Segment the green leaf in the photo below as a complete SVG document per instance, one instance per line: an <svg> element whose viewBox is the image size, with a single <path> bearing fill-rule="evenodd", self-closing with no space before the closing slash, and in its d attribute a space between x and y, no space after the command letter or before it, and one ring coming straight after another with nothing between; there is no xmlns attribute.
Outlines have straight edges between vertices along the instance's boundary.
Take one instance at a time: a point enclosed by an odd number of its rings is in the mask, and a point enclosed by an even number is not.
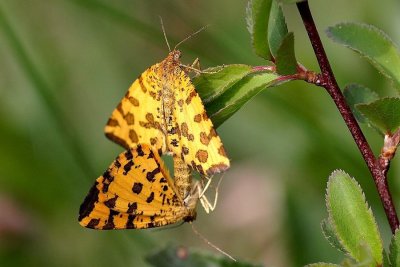
<svg viewBox="0 0 400 267"><path fill-rule="evenodd" d="M345 88L343 93L346 99L346 100L350 107L357 120L362 123L365 123L366 121L364 117L358 110L355 106L357 104L369 103L378 99L378 95L375 92L368 88L358 84L350 84L345 87Z"/></svg>
<svg viewBox="0 0 400 267"><path fill-rule="evenodd" d="M257 265L244 262L236 261L236 262L226 257L213 255L208 253L197 251L179 246L169 245L164 248L156 252L151 254L146 257L146 261L149 262L152 266L159 267L261 267L261 265Z"/></svg>
<svg viewBox="0 0 400 267"><path fill-rule="evenodd" d="M326 199L330 222L335 230L336 234L346 252L358 262L363 262L368 258L363 247L367 247L376 265L382 264L383 260L383 246L379 231L374 217L370 209L365 201L365 197L360 187L356 181L343 171L338 170L332 173L329 179L327 189Z"/></svg>
<svg viewBox="0 0 400 267"><path fill-rule="evenodd" d="M325 237L332 246L342 252L346 253L346 251L343 247L338 238L336 235L335 230L332 225L329 219L325 219L321 222L321 226L323 233Z"/></svg>
<svg viewBox="0 0 400 267"><path fill-rule="evenodd" d="M328 263L324 263L323 262L319 263L315 263L306 265L305 267L340 267L340 265Z"/></svg>
<svg viewBox="0 0 400 267"><path fill-rule="evenodd" d="M276 1L272 1L271 11L270 14L268 26L268 35L269 45L270 51L273 57L277 57L277 52L285 36L287 35L288 31L287 26L282 10L282 8L279 2L275 0Z"/></svg>
<svg viewBox="0 0 400 267"><path fill-rule="evenodd" d="M385 134L390 134L394 132L400 125L400 98L383 98L368 104L359 104L355 106L368 120L373 126L377 128Z"/></svg>
<svg viewBox="0 0 400 267"><path fill-rule="evenodd" d="M383 265L384 267L388 266L392 266L389 260L388 255L384 249L383 254Z"/></svg>
<svg viewBox="0 0 400 267"><path fill-rule="evenodd" d="M248 29L251 35L253 48L256 54L261 57L266 59L270 59L271 55L269 50L268 33L268 25L271 7L273 0L250 0L248 3L246 20Z"/></svg>
<svg viewBox="0 0 400 267"><path fill-rule="evenodd" d="M288 75L293 74L297 72L297 63L295 55L294 46L294 36L292 32L286 35L282 41L281 45L279 47L277 52L276 63L276 70L278 74L283 75Z"/></svg>
<svg viewBox="0 0 400 267"><path fill-rule="evenodd" d="M370 249L369 245L365 244L361 245L359 250L360 252L361 261L355 264L354 264L350 266L359 267L376 267L377 265L372 255L371 249ZM382 250L382 263L383 261L383 248ZM382 264L378 265L381 266L382 266Z"/></svg>
<svg viewBox="0 0 400 267"><path fill-rule="evenodd" d="M202 98L203 102L209 102L225 92L228 88L241 79L252 71L252 66L236 64L234 65L221 66L207 69L200 75L193 78L192 81L196 89Z"/></svg>
<svg viewBox="0 0 400 267"><path fill-rule="evenodd" d="M392 267L400 267L400 231L398 228L395 233L392 237L389 250L389 256L390 262Z"/></svg>
<svg viewBox="0 0 400 267"><path fill-rule="evenodd" d="M399 50L389 37L384 32L372 25L349 23L342 23L328 28L327 33L330 38L336 42L345 45L368 59L375 68L376 68L386 76L392 80L397 88L400 89L400 57Z"/></svg>
<svg viewBox="0 0 400 267"><path fill-rule="evenodd" d="M215 127L217 127L230 117L236 112L246 103L253 97L265 88L273 86L276 84L276 80L279 76L273 73L251 73L236 83L231 86L230 88L226 89L224 93L220 95L211 102L205 102L205 106L208 115L211 119Z"/></svg>

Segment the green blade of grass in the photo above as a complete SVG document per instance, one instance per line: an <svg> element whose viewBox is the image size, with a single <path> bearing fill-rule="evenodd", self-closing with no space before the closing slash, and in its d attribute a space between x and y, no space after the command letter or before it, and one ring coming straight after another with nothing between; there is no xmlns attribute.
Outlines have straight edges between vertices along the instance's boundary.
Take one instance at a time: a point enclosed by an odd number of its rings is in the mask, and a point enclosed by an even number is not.
<svg viewBox="0 0 400 267"><path fill-rule="evenodd" d="M0 5L0 28L3 32L5 39L9 42L10 48L22 70L31 83L36 92L40 97L49 116L63 138L71 152L77 164L81 169L84 174L88 177L94 177L96 172L94 172L89 159L76 136L76 132L72 129L71 125L67 125L67 120L57 103L54 97L50 92L50 87L35 66L33 62L13 28L7 19Z"/></svg>

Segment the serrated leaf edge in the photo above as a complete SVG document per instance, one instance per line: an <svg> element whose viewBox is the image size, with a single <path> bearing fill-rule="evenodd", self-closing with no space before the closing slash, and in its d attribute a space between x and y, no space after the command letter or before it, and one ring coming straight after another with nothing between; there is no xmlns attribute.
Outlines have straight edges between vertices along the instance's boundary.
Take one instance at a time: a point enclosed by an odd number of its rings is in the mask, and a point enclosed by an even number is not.
<svg viewBox="0 0 400 267"><path fill-rule="evenodd" d="M340 169L335 169L331 174L328 179L325 199L328 212L328 217L332 224L332 227L336 230L334 231L338 234L337 230L337 226L332 219L331 214L331 208L328 199L329 188L331 183L331 181L337 173L340 173L348 176L362 194L363 201L367 207L367 212L371 215L373 220L376 227L377 230L378 226L374 216L371 208L368 204L364 193L361 187L357 181L352 177L344 171ZM342 245L345 250L346 248L346 255L347 255L351 258L357 261L350 253L347 248L348 248L348 246L344 240L338 235L337 236L339 241ZM383 250L383 242L380 234L379 229L378 229L377 233L380 240L381 248L382 252ZM383 260L383 255L382 257L382 262Z"/></svg>
<svg viewBox="0 0 400 267"><path fill-rule="evenodd" d="M268 25L276 25L276 20L281 16L283 19L283 23L285 31L285 35L288 34L288 28L286 20L283 14L282 3L281 1L277 0L272 0L271 8ZM270 43L271 37L271 31L272 33L271 27L268 27L268 33L267 31L269 43L269 48L271 55L272 59L276 57L276 53L272 53L274 52L271 47L271 41ZM270 16L273 14L272 12L274 5L276 5L278 10L276 16Z"/></svg>
<svg viewBox="0 0 400 267"><path fill-rule="evenodd" d="M253 42L254 25L253 16L253 12L252 8L253 0L249 0L246 7L246 23L247 29L249 32L251 36L252 42Z"/></svg>
<svg viewBox="0 0 400 267"><path fill-rule="evenodd" d="M332 224L329 217L324 219L323 219L320 224L320 226L322 230L322 232L325 238L332 247L344 253L348 253L342 245L340 241L338 236L334 233L335 235L336 236L331 238L331 237L327 235L326 231L324 231L323 225L326 220L327 225L328 224ZM338 245L333 243L332 238L336 238L337 239L339 243Z"/></svg>
<svg viewBox="0 0 400 267"><path fill-rule="evenodd" d="M351 50L355 51L362 57L373 63L372 65L384 76L390 80L390 81L399 85L400 81L396 82L390 75L386 74L385 70L381 67L379 63L372 58L366 55L359 50L345 43L337 38L331 33L330 29L341 26L346 25L358 25L369 30L373 29L374 30L386 40L392 43L393 45L397 50L400 55L400 52L397 46L389 36L382 30L373 25L369 24L353 22L343 22L334 25L327 28L326 31L327 36L335 42L341 44L346 47L350 48Z"/></svg>
<svg viewBox="0 0 400 267"><path fill-rule="evenodd" d="M363 104L368 104L373 102L379 99L379 95L374 91L370 88L359 83L350 83L345 85L344 90L353 86L358 86L369 91L372 95L373 93L373 97L377 99L373 100L369 101L371 102L358 103L354 105Z"/></svg>

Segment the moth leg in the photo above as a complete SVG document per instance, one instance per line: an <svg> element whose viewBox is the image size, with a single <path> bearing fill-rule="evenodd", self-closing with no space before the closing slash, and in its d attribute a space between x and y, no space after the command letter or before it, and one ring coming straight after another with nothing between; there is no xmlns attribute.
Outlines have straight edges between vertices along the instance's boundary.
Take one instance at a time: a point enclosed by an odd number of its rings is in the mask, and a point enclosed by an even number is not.
<svg viewBox="0 0 400 267"><path fill-rule="evenodd" d="M202 176L201 185L199 182L199 189L201 186L202 190L200 191L199 198L202 198L204 195L206 191L210 185L212 180L212 177ZM207 184L206 182L205 187L203 184L204 180L207 180Z"/></svg>
<svg viewBox="0 0 400 267"><path fill-rule="evenodd" d="M200 61L199 58L196 58L192 64L191 65L192 68L197 70L200 71L201 71Z"/></svg>
<svg viewBox="0 0 400 267"><path fill-rule="evenodd" d="M204 176L203 178L207 179L207 181L204 187L203 188L203 184L199 182L196 186L198 191L199 197L200 202L206 212L207 213L208 213L215 210L218 200L219 191L219 187L224 176L225 175L222 175L215 189L215 195L213 203L210 202L205 194L206 191L210 185L212 179L211 178L213 177L208 177ZM202 182L204 181L203 179Z"/></svg>
<svg viewBox="0 0 400 267"><path fill-rule="evenodd" d="M200 64L200 62L198 58L197 57L191 65L188 65L180 64L180 66L183 70L184 72L188 73L192 72L196 74L194 75L197 76L205 72L201 71Z"/></svg>

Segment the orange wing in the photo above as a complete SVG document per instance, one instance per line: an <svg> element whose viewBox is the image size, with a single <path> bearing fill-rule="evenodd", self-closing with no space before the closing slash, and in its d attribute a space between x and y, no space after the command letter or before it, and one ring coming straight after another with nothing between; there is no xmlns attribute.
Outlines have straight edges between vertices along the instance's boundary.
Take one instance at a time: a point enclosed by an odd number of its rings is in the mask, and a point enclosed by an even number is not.
<svg viewBox="0 0 400 267"><path fill-rule="evenodd" d="M148 145L138 145L136 149L131 149L120 154L104 174L97 179L94 186L90 190L80 208L79 215L79 221L82 226L95 229L122 229L147 228L156 227L181 221L191 221L195 219L196 214L195 209L197 202L197 198L193 198L183 201L179 195L168 172L156 151L152 151Z"/></svg>

